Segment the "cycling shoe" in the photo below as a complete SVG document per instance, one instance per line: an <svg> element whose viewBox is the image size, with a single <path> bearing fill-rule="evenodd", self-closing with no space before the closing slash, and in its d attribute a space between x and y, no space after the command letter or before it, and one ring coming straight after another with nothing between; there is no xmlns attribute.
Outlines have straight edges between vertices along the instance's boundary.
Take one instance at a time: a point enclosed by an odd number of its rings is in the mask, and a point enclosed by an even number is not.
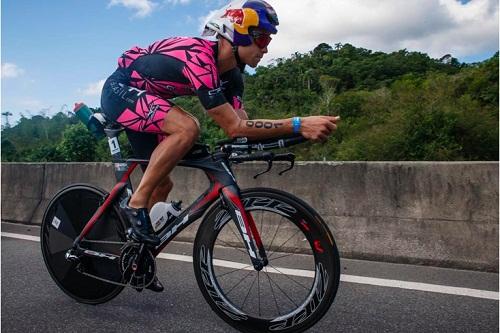
<svg viewBox="0 0 500 333"><path fill-rule="evenodd" d="M128 205L121 209L125 214L129 220L132 226L132 237L141 242L151 245L155 246L160 244L160 240L154 233L151 223L149 215L146 208L140 208L136 209L128 206Z"/></svg>
<svg viewBox="0 0 500 333"><path fill-rule="evenodd" d="M148 287L145 288L155 292L161 292L165 289L164 288L162 284L156 276L155 276L154 280L150 283Z"/></svg>

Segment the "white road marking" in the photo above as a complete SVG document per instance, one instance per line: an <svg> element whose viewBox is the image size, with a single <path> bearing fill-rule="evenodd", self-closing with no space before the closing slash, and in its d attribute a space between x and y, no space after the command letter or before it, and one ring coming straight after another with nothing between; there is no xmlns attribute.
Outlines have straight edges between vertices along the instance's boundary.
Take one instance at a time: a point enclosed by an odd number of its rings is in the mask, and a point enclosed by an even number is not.
<svg viewBox="0 0 500 333"><path fill-rule="evenodd" d="M34 241L40 242L40 237L36 236L32 236L28 235L20 234L5 232L1 232L1 236L4 237L6 237L20 239Z"/></svg>
<svg viewBox="0 0 500 333"><path fill-rule="evenodd" d="M341 275L341 281L355 283L387 287L397 288L421 291L440 293L446 294L466 296L494 300L499 300L499 292L466 288L448 286L415 282L386 279L349 275Z"/></svg>
<svg viewBox="0 0 500 333"><path fill-rule="evenodd" d="M344 282L372 285L386 287L421 291L472 297L486 299L499 300L499 293L495 291L491 291L432 284L386 279L342 274L340 280ZM289 275L304 277L314 277L314 271L276 267L276 269L272 268L266 268L267 272L272 273L285 273ZM222 260L214 260L214 266L238 269L249 270L254 270L251 265ZM164 253L160 253L157 257L162 259L186 262L193 262L192 256ZM4 237L40 242L39 236L34 236L5 232L1 232L1 236Z"/></svg>

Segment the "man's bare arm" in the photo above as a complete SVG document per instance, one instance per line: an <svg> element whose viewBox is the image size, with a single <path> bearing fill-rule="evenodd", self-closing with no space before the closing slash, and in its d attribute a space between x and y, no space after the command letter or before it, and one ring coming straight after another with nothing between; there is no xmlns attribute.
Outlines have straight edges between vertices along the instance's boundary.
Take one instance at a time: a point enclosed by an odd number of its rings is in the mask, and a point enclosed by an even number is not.
<svg viewBox="0 0 500 333"><path fill-rule="evenodd" d="M253 120L241 119L231 105L227 103L208 110L208 114L225 132L230 138L241 137L247 137L251 139L262 139L290 134L294 133L293 129L292 118L276 120L260 119ZM340 117L324 116L313 116L302 118L301 122L300 133L306 138L315 141L325 141L332 131L336 129L336 123Z"/></svg>
<svg viewBox="0 0 500 333"><path fill-rule="evenodd" d="M240 119L247 120L249 119L247 114L245 110L242 108L240 109L235 109L236 114L238 115Z"/></svg>

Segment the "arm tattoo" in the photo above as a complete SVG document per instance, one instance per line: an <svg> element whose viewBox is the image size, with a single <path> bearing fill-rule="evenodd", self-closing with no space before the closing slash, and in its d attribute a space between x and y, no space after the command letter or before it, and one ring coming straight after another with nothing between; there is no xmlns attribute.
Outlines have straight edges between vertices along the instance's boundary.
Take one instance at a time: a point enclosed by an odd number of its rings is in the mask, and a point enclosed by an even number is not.
<svg viewBox="0 0 500 333"><path fill-rule="evenodd" d="M246 126L252 128L263 128L267 129L278 128L283 126L283 123L276 123L265 121L252 121L248 120L250 121L246 121Z"/></svg>

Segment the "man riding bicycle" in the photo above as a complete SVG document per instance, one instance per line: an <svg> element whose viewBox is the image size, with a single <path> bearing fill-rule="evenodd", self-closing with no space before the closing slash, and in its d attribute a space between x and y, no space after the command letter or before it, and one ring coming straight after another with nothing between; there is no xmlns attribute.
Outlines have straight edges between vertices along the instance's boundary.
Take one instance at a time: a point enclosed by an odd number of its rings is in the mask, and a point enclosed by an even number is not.
<svg viewBox="0 0 500 333"><path fill-rule="evenodd" d="M105 82L102 93L101 106L107 118L120 124L125 128L134 153L136 157L150 160L141 181L124 210L132 225L133 235L137 240L152 245L158 245L160 241L153 231L148 211L156 202L165 201L173 186L169 174L175 166L191 148L198 138L200 130L199 124L196 118L173 103L171 99L178 96L197 95L206 112L225 132L230 138L247 137L251 139L261 139L297 133L312 141L325 141L335 128L339 117L325 116L296 117L277 120L249 120L242 103L243 87L242 72L245 66L256 67L268 49L272 34L277 34L278 19L275 10L263 0L232 1L212 15L206 24L203 36L211 36L213 40L198 38L175 37L158 41L145 48L135 47L125 52L118 60L118 68ZM164 290L157 278L148 288L155 291Z"/></svg>

